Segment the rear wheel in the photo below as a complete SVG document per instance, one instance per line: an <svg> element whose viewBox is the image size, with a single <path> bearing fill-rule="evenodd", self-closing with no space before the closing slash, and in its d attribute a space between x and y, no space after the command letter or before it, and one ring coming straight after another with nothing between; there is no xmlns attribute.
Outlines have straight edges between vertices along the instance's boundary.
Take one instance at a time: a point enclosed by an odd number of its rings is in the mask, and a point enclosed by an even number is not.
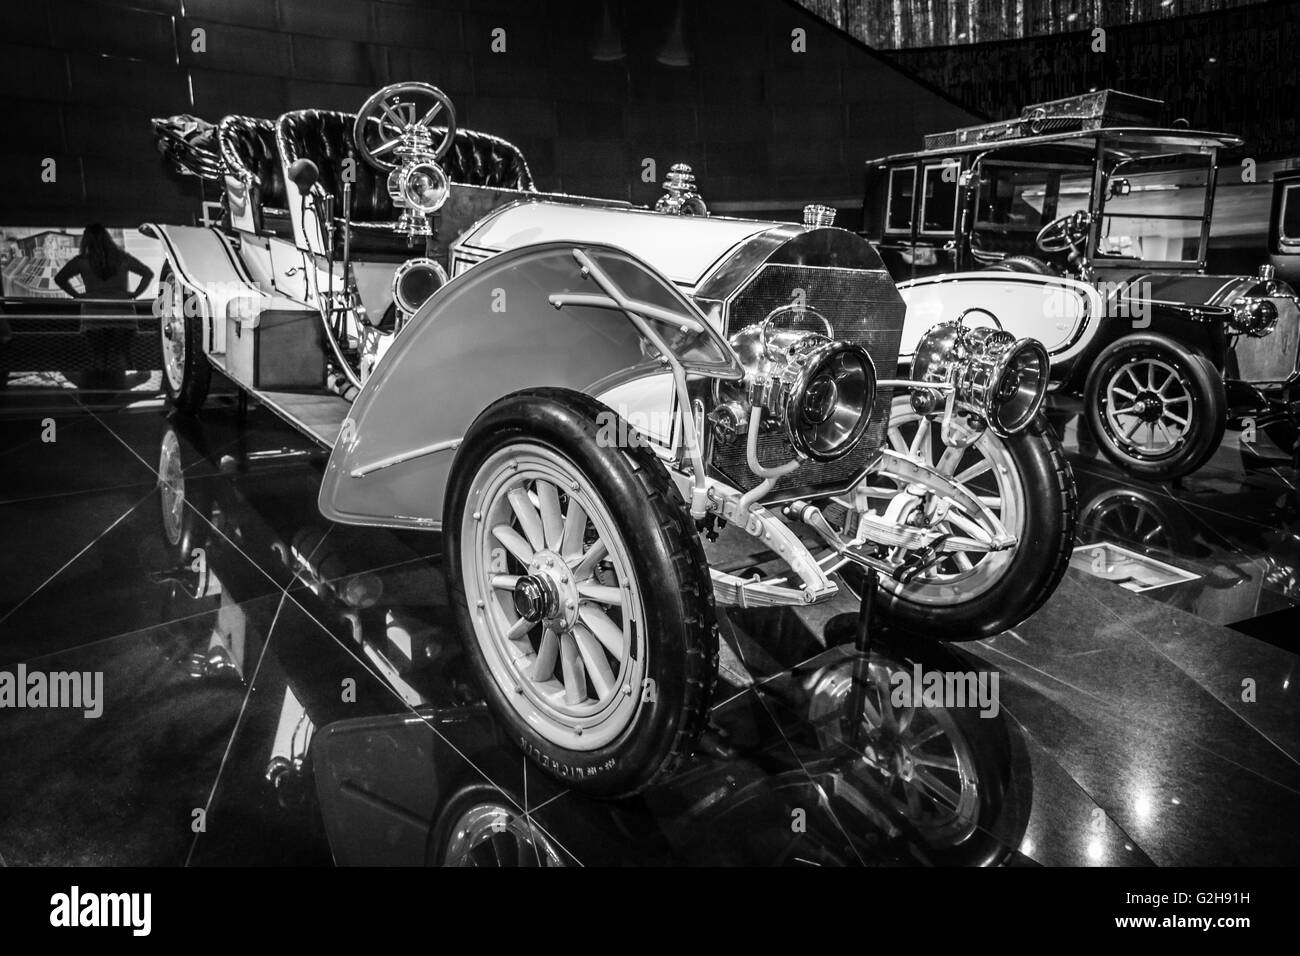
<svg viewBox="0 0 1300 956"><path fill-rule="evenodd" d="M1218 449L1226 426L1226 398L1222 377L1207 358L1157 334L1137 334L1116 341L1099 356L1085 384L1085 404L1089 423L1101 449L1117 466L1138 477L1158 481L1173 480L1195 471Z"/></svg>
<svg viewBox="0 0 1300 956"><path fill-rule="evenodd" d="M716 674L717 638L713 618L712 592L699 539L663 466L648 449L609 447L606 431L602 417L614 414L587 395L555 389L538 389L507 396L488 408L469 430L455 462L444 515L449 587L468 656L493 712L517 744L544 769L575 788L603 796L626 796L664 777L689 752L703 725Z"/></svg>
<svg viewBox="0 0 1300 956"><path fill-rule="evenodd" d="M163 363L163 382L168 399L175 408L187 413L195 413L202 407L210 387L211 367L203 351L203 320L196 296L178 282L169 263L162 270L155 307L159 319L160 341Z"/></svg>

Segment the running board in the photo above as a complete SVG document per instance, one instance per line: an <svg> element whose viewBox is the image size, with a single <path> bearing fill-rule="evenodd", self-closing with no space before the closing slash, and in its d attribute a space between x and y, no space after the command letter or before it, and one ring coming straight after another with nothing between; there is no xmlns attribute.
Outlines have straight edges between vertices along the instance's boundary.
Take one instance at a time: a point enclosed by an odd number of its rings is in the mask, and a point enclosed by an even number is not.
<svg viewBox="0 0 1300 956"><path fill-rule="evenodd" d="M315 392L260 391L249 389L250 394L256 397L274 413L304 434L315 440L328 449L332 449L351 408L351 403L334 393Z"/></svg>
<svg viewBox="0 0 1300 956"><path fill-rule="evenodd" d="M288 390L259 390L234 377L226 370L223 355L210 353L207 357L211 364L241 390L256 398L275 414L298 431L331 451L351 408L352 402L326 389Z"/></svg>

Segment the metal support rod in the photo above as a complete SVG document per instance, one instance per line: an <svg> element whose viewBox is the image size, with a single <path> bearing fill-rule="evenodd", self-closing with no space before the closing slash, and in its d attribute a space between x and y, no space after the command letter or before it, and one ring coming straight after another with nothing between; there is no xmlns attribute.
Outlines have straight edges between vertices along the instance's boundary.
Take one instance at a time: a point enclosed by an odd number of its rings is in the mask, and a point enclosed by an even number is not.
<svg viewBox="0 0 1300 956"><path fill-rule="evenodd" d="M632 299L581 249L574 248L572 254L581 267L581 274L594 280L606 296L562 293L549 295L549 301L557 309L571 305L621 310L647 340L654 345L671 371L682 415L684 445L692 470L692 490L688 508L693 519L702 519L708 512L706 472L700 440L696 434L685 370L677 356L647 321L647 317L672 324L686 331L703 332L708 326L702 313L697 317L664 309L646 302ZM691 306L690 300L683 300L687 308Z"/></svg>
<svg viewBox="0 0 1300 956"><path fill-rule="evenodd" d="M845 739L855 750L859 750L866 744L863 738L864 722L863 717L866 698L866 689L871 680L870 670L871 628L876 596L880 581L879 572L872 568L867 568L859 610L854 642L855 654L852 669L852 676L845 712L842 716Z"/></svg>
<svg viewBox="0 0 1300 956"><path fill-rule="evenodd" d="M351 222L351 211L353 183L346 180L343 186L343 279L345 295L349 291Z"/></svg>

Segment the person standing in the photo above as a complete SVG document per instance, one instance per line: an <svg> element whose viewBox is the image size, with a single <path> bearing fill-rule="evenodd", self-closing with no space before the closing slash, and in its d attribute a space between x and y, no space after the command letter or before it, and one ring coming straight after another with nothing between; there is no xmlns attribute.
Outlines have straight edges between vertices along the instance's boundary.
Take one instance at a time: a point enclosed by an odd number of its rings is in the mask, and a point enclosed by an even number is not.
<svg viewBox="0 0 1300 956"><path fill-rule="evenodd" d="M94 223L84 228L78 253L54 276L54 282L73 299L113 300L131 300L142 295L154 276L151 269L118 246L103 224ZM94 318L104 306L83 305L81 329L87 336L92 355L92 368L88 383L92 387L122 387L134 328L105 317ZM129 278L133 274L140 278L133 291L129 286ZM80 279L80 292L71 282Z"/></svg>

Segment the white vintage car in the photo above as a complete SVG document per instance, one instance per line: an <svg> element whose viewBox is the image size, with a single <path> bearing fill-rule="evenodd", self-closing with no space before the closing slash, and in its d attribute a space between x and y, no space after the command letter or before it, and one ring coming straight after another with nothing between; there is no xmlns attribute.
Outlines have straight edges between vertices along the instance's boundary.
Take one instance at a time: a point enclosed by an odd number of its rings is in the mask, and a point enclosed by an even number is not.
<svg viewBox="0 0 1300 956"><path fill-rule="evenodd" d="M226 214L212 226L147 225L169 257L161 307L167 386L178 409L199 411L213 367L331 451L318 502L332 521L443 532L448 580L468 652L493 712L538 765L595 794L629 794L664 776L687 754L704 724L716 673L715 605L808 606L879 579L878 608L900 627L935 641L984 638L1024 621L1054 590L1069 559L1075 518L1074 483L1056 438L1039 413L1049 370L1042 345L956 318L907 343L916 359L899 374L905 305L874 247L830 223L831 211L811 206L802 225L709 216L687 170L675 167L658 208L535 192L522 157L504 140L456 128L452 103L436 88L416 83L382 88L355 115L300 110L270 121L228 116L215 130L220 159L160 121L164 151L201 172L220 171Z"/></svg>

